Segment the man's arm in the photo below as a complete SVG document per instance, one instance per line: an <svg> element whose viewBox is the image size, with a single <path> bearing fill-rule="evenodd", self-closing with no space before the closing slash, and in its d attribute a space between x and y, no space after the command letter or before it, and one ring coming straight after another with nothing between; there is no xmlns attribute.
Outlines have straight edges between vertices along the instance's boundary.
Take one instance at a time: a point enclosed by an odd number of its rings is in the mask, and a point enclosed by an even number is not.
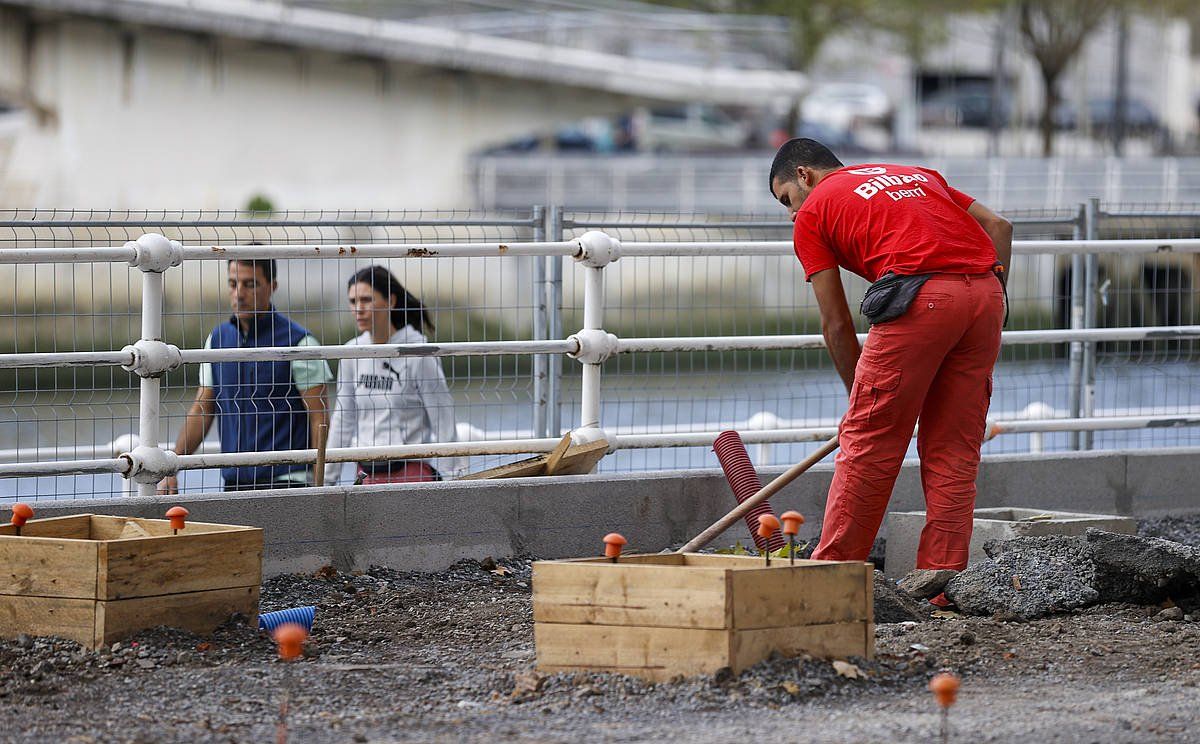
<svg viewBox="0 0 1200 744"><path fill-rule="evenodd" d="M991 239L995 248L998 259L1005 269L1005 274L1003 279L1006 283L1011 274L1012 241L1013 229L1011 222L993 212L976 200L970 206L967 211L981 226Z"/></svg>
<svg viewBox="0 0 1200 744"><path fill-rule="evenodd" d="M193 453L201 444L213 422L215 410L215 391L213 387L201 386L186 416L184 424L177 438L174 450L177 455L188 455ZM177 476L168 476L159 482L158 493L163 495L174 494L179 490Z"/></svg>
<svg viewBox="0 0 1200 744"><path fill-rule="evenodd" d="M310 448L319 449L321 441L321 426L328 423L328 408L326 396L327 388L325 384L319 384L300 391L300 395L307 412L310 431Z"/></svg>
<svg viewBox="0 0 1200 744"><path fill-rule="evenodd" d="M811 277L820 312L822 331L830 355L848 393L852 390L855 370L861 350L856 334L852 317L840 278L840 271L835 268L818 272Z"/></svg>

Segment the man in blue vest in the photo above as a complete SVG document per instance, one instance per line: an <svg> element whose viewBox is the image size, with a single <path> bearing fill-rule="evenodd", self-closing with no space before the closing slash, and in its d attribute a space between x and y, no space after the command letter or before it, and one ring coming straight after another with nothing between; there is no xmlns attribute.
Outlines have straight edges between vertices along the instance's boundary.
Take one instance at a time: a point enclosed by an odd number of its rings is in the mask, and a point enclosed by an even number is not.
<svg viewBox="0 0 1200 744"><path fill-rule="evenodd" d="M175 445L175 454L186 455L196 451L216 418L222 452L255 452L317 448L322 424L328 423L326 385L334 379L326 360L303 360L299 361L234 361L200 365L200 386ZM229 260L228 265L228 290L233 316L213 329L204 348L235 348L313 346L320 344L308 331L274 309L270 299L277 288L275 259ZM221 471L226 491L303 486L311 483L311 470L304 464L225 467ZM171 475L159 483L159 494L177 493L178 479Z"/></svg>

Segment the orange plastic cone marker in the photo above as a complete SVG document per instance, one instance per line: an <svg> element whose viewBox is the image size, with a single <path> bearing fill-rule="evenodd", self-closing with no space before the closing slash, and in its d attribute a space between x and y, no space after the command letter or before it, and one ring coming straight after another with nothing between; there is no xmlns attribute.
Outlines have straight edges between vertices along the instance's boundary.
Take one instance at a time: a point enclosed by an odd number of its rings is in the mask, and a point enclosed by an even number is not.
<svg viewBox="0 0 1200 744"><path fill-rule="evenodd" d="M12 512L11 520L11 524L19 528L24 525L27 521L33 517L33 511L31 507L24 503L19 502L13 504L11 508Z"/></svg>
<svg viewBox="0 0 1200 744"><path fill-rule="evenodd" d="M795 511L786 511L781 516L783 527L783 532L788 535L794 536L798 534L800 526L805 522L803 515Z"/></svg>
<svg viewBox="0 0 1200 744"><path fill-rule="evenodd" d="M613 532L606 535L603 539L605 546L605 550L604 555L614 563L616 563L622 551L622 547L627 544L627 540L621 534Z"/></svg>
<svg viewBox="0 0 1200 744"><path fill-rule="evenodd" d="M273 633L273 637L277 644L279 657L286 662L299 658L302 654L302 648L304 641L308 638L308 633L303 626L295 623L286 623L279 626Z"/></svg>
<svg viewBox="0 0 1200 744"><path fill-rule="evenodd" d="M758 518L759 525L758 530L758 535L764 540L763 545L768 544L772 535L781 528L779 519L772 514L761 514ZM765 564L770 566L770 548L764 550Z"/></svg>
<svg viewBox="0 0 1200 744"><path fill-rule="evenodd" d="M171 527L176 535L179 530L184 529L186 520L189 515L189 511L185 508L181 506L174 506L167 510L165 515L170 521Z"/></svg>
<svg viewBox="0 0 1200 744"><path fill-rule="evenodd" d="M948 673L941 673L933 677L929 684L929 689L934 693L935 699L940 706L944 708L948 708L956 702L957 693L960 686L960 680L956 675Z"/></svg>
<svg viewBox="0 0 1200 744"><path fill-rule="evenodd" d="M795 556L795 539L799 531L800 526L805 522L803 515L796 511L786 511L781 516L783 524L783 531L788 537L789 555L790 563L794 566Z"/></svg>

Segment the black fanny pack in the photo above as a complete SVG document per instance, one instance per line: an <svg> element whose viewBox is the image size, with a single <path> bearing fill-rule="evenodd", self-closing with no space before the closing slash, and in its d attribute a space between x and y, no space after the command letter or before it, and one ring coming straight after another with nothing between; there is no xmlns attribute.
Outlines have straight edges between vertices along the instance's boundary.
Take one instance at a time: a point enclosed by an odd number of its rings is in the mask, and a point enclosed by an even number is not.
<svg viewBox="0 0 1200 744"><path fill-rule="evenodd" d="M859 310L872 325L887 322L899 317L906 313L922 286L932 275L924 275L904 276L887 273L871 284L864 296Z"/></svg>

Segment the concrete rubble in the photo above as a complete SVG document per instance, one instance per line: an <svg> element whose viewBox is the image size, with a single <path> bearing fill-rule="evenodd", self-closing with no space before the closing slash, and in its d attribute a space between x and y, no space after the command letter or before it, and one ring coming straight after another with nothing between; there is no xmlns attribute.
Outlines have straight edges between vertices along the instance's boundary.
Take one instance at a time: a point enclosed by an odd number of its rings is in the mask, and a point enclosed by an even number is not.
<svg viewBox="0 0 1200 744"><path fill-rule="evenodd" d="M1089 530L1085 535L1026 537L990 542L984 547L988 559L961 572L946 585L945 594L964 613L974 615L1002 615L1024 620L1077 610L1099 604L1124 603L1148 605L1167 603L1180 607L1185 614L1200 608L1200 549L1162 539Z"/></svg>
<svg viewBox="0 0 1200 744"><path fill-rule="evenodd" d="M898 586L905 594L916 599L928 599L942 593L946 585L958 572L950 569L917 569L911 572L898 582Z"/></svg>

